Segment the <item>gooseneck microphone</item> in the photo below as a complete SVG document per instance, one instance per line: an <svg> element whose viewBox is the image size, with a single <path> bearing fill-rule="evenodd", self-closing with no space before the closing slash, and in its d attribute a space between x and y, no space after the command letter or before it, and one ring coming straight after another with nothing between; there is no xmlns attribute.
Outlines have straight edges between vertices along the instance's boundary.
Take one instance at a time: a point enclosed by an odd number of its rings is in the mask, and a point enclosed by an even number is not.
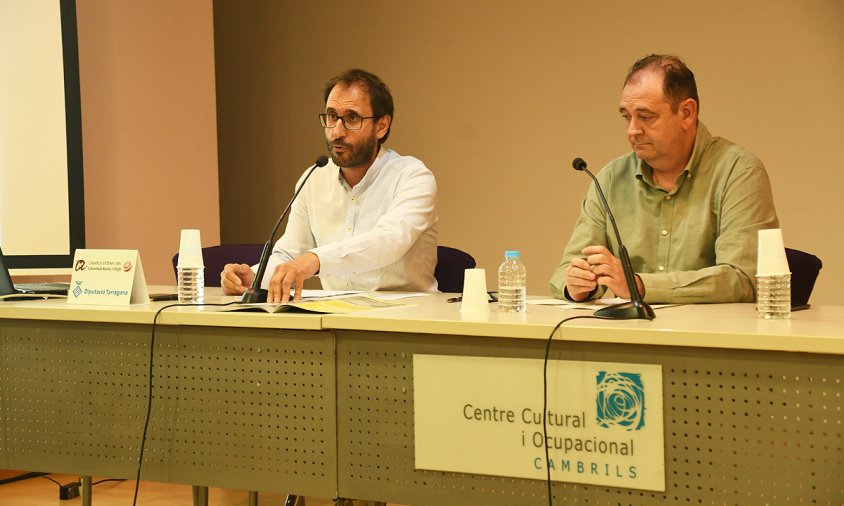
<svg viewBox="0 0 844 506"><path fill-rule="evenodd" d="M619 255L623 270L630 294L630 302L618 304L597 310L593 315L612 319L644 319L651 320L655 318L654 310L643 301L637 287L635 276L627 249L623 244L613 215L596 177L587 169L587 163L580 157L573 159L572 165L575 170L586 172L594 182L599 196L614 231L619 248Z"/></svg>
<svg viewBox="0 0 844 506"><path fill-rule="evenodd" d="M267 301L268 291L261 288L262 280L264 276L274 243L274 238L281 223L289 213L296 198L315 169L326 166L328 162L328 157L324 155L317 158L302 182L295 192L289 203L276 222L268 239L264 246L260 259L255 277L251 286L243 295L241 301L243 303L262 303Z"/></svg>

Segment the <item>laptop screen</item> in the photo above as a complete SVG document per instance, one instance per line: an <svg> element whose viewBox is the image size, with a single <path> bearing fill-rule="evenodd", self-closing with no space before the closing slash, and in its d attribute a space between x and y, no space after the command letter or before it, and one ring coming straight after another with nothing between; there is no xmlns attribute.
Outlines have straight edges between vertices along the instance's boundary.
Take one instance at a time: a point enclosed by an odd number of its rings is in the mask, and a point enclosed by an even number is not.
<svg viewBox="0 0 844 506"><path fill-rule="evenodd" d="M6 265L2 251L0 248L0 296L3 296L12 294L17 293L13 285L11 277L7 266Z"/></svg>

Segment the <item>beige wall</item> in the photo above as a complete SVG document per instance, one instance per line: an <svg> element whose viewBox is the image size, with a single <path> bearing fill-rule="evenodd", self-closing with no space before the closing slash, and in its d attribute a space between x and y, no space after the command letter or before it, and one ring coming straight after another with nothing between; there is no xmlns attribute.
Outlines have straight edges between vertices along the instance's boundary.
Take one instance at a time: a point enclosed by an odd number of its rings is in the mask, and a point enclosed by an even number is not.
<svg viewBox="0 0 844 506"><path fill-rule="evenodd" d="M142 2L127 2L119 0L77 0L84 162L87 248L140 249L147 282L151 284L176 284L170 257L178 251L180 228L200 228L203 245L219 244L219 217L212 5L210 0L146 0Z"/></svg>
<svg viewBox="0 0 844 506"><path fill-rule="evenodd" d="M825 233L842 216L844 205L838 195L844 179L836 153L844 135L844 3L837 0L782 0L687 2L657 1L639 5L617 0L599 2L430 0L406 2L329 0L310 2L215 2L220 143L222 234L224 240L263 242L271 224L292 193L292 185L308 163L325 149L316 116L322 109L322 84L334 73L356 65L376 72L391 86L398 109L388 146L421 159L435 172L439 186L440 243L467 249L488 272L491 287L497 286L493 275L506 248L521 249L528 268L528 292L547 294L547 282L572 228L589 179L569 168L572 158L582 155L594 170L628 150L617 108L622 78L633 61L653 51L681 54L697 75L701 99L701 117L713 133L740 142L767 164L787 245L816 253L826 263L811 302L834 304L834 280L844 279L837 253L844 250L840 233Z"/></svg>

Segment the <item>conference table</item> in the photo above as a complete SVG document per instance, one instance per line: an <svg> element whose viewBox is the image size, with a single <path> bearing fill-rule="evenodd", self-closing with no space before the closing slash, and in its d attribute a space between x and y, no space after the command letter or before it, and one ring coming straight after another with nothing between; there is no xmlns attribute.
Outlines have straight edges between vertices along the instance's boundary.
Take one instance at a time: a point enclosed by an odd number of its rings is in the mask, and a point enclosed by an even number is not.
<svg viewBox="0 0 844 506"><path fill-rule="evenodd" d="M415 465L413 357L417 355L543 359L549 334L560 320L587 311L532 304L524 314L481 313L461 314L459 304L446 302L448 293L404 299L405 305L350 314L277 314L225 312L215 307L171 307L156 315L165 302L116 307L73 306L55 300L0 303L0 468L134 479L144 426L152 358L152 404L141 479L156 481L326 497L344 497L411 505L456 504L465 505L548 504L546 485L543 480L417 469ZM626 504L683 503L755 504L780 503L844 504L844 307L822 306L795 313L786 321L758 320L752 303L662 307L653 321L571 320L554 332L549 359L654 364L663 369L665 492L554 481L554 503ZM208 302L231 300L207 288Z"/></svg>

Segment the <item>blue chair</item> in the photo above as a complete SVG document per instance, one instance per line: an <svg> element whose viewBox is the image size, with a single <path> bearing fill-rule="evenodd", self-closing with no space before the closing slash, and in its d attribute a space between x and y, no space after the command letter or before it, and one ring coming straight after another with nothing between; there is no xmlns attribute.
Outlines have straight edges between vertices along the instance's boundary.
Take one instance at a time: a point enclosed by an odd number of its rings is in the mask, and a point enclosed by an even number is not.
<svg viewBox="0 0 844 506"><path fill-rule="evenodd" d="M202 248L202 253L205 270L205 286L213 287L217 287L221 286L220 274L227 263L242 263L252 265L256 264L259 260L263 249L263 244L226 244L224 245L212 246ZM172 259L174 273L178 280L178 252Z"/></svg>
<svg viewBox="0 0 844 506"><path fill-rule="evenodd" d="M445 246L437 246L437 263L434 274L437 280L439 291L447 293L462 293L464 281L464 273L465 269L473 268L477 265L475 259L467 253L458 249Z"/></svg>

